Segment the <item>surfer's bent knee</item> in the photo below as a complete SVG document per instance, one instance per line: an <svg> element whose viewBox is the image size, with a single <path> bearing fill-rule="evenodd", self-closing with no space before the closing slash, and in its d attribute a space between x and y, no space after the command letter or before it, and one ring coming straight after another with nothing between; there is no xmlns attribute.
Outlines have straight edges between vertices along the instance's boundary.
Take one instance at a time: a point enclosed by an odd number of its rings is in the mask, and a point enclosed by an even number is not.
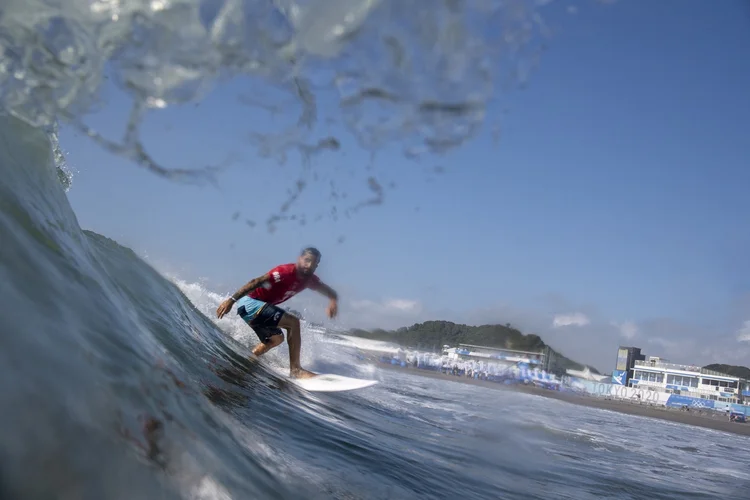
<svg viewBox="0 0 750 500"><path fill-rule="evenodd" d="M285 312L279 322L279 326L288 330L296 328L296 329L300 329L301 327L299 318L291 314Z"/></svg>
<svg viewBox="0 0 750 500"><path fill-rule="evenodd" d="M272 348L276 347L282 343L284 339L284 338L283 334L277 334L279 333L267 337L267 339L264 343L268 348Z"/></svg>

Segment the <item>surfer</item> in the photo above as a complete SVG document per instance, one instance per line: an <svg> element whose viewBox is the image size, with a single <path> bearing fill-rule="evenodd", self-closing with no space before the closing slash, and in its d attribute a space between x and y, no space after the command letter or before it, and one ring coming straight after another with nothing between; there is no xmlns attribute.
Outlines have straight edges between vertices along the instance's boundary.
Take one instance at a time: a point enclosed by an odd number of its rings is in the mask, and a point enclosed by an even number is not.
<svg viewBox="0 0 750 500"><path fill-rule="evenodd" d="M333 289L324 283L314 274L320 262L321 254L315 247L308 247L302 251L296 263L283 264L275 267L265 274L250 281L219 306L217 310L217 316L220 320L237 303L237 314L254 330L261 342L252 350L255 355L260 356L283 342L284 338L282 328L287 331L287 341L289 346L290 376L296 378L308 378L316 375L300 367L301 328L299 319L276 306L307 288L317 291L330 299L326 312L329 318L334 318L338 312L337 294Z"/></svg>

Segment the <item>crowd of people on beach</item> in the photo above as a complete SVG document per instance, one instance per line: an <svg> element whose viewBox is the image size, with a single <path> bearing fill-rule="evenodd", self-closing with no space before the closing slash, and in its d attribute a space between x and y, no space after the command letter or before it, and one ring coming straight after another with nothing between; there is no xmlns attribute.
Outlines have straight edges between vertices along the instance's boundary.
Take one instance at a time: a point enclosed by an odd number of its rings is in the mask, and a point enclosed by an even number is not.
<svg viewBox="0 0 750 500"><path fill-rule="evenodd" d="M561 380L553 374L528 363L514 363L478 360L453 359L449 356L415 351L401 350L394 354L381 355L378 362L398 366L433 371L454 376L507 384L521 383L530 384L550 389L561 390Z"/></svg>

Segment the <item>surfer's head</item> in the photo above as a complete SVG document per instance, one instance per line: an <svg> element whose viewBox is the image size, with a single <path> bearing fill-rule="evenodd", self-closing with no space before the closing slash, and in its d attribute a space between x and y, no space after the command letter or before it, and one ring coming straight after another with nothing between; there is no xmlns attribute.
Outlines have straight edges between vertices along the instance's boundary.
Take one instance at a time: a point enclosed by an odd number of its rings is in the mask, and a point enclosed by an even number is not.
<svg viewBox="0 0 750 500"><path fill-rule="evenodd" d="M317 248L309 247L302 250L296 265L298 272L303 275L308 276L313 274L317 268L321 258L321 253Z"/></svg>

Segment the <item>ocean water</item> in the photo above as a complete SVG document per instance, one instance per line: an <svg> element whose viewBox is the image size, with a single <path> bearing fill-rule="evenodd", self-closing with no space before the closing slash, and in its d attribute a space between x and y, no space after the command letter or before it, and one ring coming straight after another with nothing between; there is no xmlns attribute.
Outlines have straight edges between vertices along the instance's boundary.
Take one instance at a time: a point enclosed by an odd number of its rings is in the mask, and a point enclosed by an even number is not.
<svg viewBox="0 0 750 500"><path fill-rule="evenodd" d="M138 126L147 112L198 99L222 78L251 77L292 94L300 104L298 120L282 133L256 137L259 151L278 156L291 149L332 148L335 140L315 138L312 124L334 113L366 148L396 140L409 157L459 147L485 122L484 107L499 78L525 72L538 44L539 9L550 2L512 1L389 1L383 0L171 1L5 0L0 10L0 474L0 499L185 499L612 498L743 498L750 487L750 439L576 406L532 396L419 377L362 363L352 342L306 326L303 332L303 365L311 369L380 379L378 386L351 393L309 394L292 387L269 368L247 358L255 336L232 315L217 322L212 315L222 295L158 272L118 242L80 228L65 194L74 181L57 140L58 123L81 130L104 148L158 174L180 180L188 173L166 169L142 152ZM86 125L85 113L100 104L96 98L107 73L134 99L123 139L108 139ZM323 110L315 104L321 80L338 88L336 106ZM283 367L287 352L284 346L266 357L269 367ZM493 72L486 62L502 54L508 64Z"/></svg>

